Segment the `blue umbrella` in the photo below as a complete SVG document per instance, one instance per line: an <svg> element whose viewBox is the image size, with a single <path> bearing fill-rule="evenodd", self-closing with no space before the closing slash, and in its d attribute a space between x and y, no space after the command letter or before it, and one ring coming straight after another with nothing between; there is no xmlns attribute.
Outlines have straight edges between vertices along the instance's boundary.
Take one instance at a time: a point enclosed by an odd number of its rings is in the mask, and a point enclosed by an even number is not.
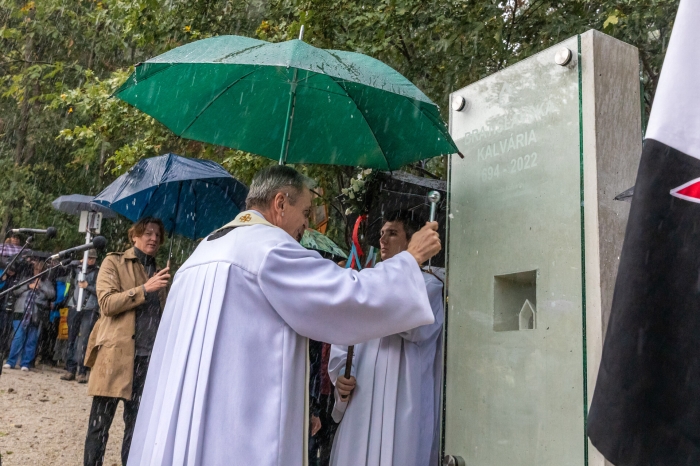
<svg viewBox="0 0 700 466"><path fill-rule="evenodd" d="M231 220L244 208L248 189L244 184L234 178L221 166L213 161L187 158L170 153L163 155L141 160L128 171L117 179L94 198L93 202L107 207L135 222L144 217L154 217L163 221L166 231L170 236L174 233L194 239L202 238Z"/></svg>

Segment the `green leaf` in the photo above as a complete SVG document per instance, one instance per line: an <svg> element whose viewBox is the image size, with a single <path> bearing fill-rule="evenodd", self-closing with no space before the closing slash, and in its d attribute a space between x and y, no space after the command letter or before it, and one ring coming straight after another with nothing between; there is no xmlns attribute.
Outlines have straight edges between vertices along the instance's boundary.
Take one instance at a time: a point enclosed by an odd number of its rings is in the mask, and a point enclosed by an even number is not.
<svg viewBox="0 0 700 466"><path fill-rule="evenodd" d="M617 25L619 21L618 11L608 16L603 25L603 28L607 28L610 25Z"/></svg>

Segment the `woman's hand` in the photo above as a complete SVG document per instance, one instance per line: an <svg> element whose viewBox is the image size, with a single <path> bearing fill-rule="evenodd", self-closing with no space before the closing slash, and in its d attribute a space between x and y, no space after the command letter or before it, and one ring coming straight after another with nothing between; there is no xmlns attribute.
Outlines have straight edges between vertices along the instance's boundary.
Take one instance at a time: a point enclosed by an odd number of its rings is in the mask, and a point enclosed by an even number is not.
<svg viewBox="0 0 700 466"><path fill-rule="evenodd" d="M166 267L155 274L144 284L145 292L150 293L155 292L161 289L166 287L171 277L169 273L169 267Z"/></svg>

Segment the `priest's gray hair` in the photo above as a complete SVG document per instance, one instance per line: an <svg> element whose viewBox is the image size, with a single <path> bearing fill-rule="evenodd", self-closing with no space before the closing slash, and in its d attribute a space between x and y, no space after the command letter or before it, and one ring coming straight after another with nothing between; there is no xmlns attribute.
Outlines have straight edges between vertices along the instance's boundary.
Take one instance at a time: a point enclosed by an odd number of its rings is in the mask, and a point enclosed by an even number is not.
<svg viewBox="0 0 700 466"><path fill-rule="evenodd" d="M260 170L253 178L246 201L246 209L258 208L267 209L272 201L278 193L283 192L289 195L290 204L294 205L297 199L298 195L302 193L304 189L312 189L315 185L314 181L298 172L294 169L290 167L281 165L275 165Z"/></svg>

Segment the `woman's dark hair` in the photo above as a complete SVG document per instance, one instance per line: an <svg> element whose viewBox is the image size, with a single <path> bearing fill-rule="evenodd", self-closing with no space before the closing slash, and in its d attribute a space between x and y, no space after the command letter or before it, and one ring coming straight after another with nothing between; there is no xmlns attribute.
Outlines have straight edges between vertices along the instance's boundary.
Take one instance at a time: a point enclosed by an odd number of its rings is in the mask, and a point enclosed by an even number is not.
<svg viewBox="0 0 700 466"><path fill-rule="evenodd" d="M148 224L152 223L158 225L160 233L160 245L164 244L165 238L165 233L164 226L163 222L159 219L154 217L144 217L136 222L128 231L128 237L131 243L134 244L134 238L142 236L144 233Z"/></svg>

